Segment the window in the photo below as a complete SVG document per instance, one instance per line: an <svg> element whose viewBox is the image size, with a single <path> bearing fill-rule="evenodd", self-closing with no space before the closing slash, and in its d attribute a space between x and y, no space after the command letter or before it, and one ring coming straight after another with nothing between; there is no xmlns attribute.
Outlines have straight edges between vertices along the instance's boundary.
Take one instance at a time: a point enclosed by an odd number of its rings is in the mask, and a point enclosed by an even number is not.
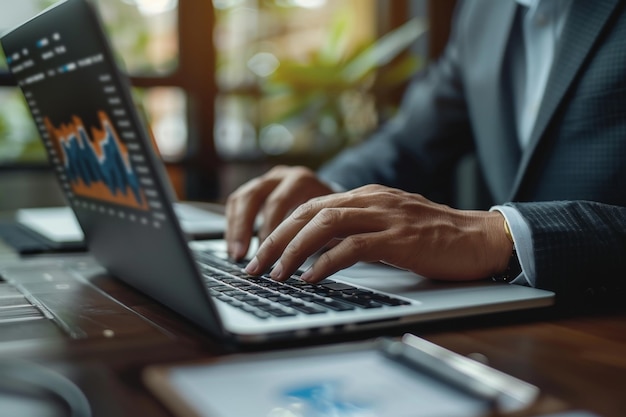
<svg viewBox="0 0 626 417"><path fill-rule="evenodd" d="M199 138L211 137L213 122L213 49L210 45L213 11L210 2L193 1L180 3L176 0L95 0L121 68L128 73L135 88L134 93L139 108L149 122L160 152L168 167L176 189L182 197L186 194L187 173L200 166L215 166L211 145ZM21 95L14 86L6 68L5 61L1 59L0 74L0 166L47 165L44 151ZM0 16L0 30L5 30L22 22L55 2L51 0L24 0L20 1L0 0L3 12ZM203 172L202 176L214 182L215 174L207 170L195 169ZM210 190L216 187L206 187L202 189Z"/></svg>
<svg viewBox="0 0 626 417"><path fill-rule="evenodd" d="M130 74L156 77L171 74L176 71L178 64L178 9L176 0L97 0L97 5L115 49L119 56L120 66ZM20 94L14 87L0 89L0 102L4 111L0 113L0 163L44 162L45 155ZM138 93L139 101L146 110L147 117L154 122L153 131L166 160L179 160L184 156L187 145L185 111L186 110L184 92L175 88L169 91L164 86L157 91L145 91ZM3 15L0 21L0 29L7 29L34 15L55 2L47 0L31 0L29 1L11 2L10 6L3 7ZM6 65L3 58L0 64L0 70L7 71ZM8 84L6 76L4 85Z"/></svg>
<svg viewBox="0 0 626 417"><path fill-rule="evenodd" d="M1 110L0 115L0 166L12 166L16 164L41 164L45 159L45 153L20 92L12 86L12 82L8 74L4 54L0 50L0 106ZM9 2L9 0L1 0L3 12L0 16L0 31L6 30L37 13L47 6L50 2L32 1Z"/></svg>
<svg viewBox="0 0 626 417"><path fill-rule="evenodd" d="M218 154L228 165L250 170L248 177L256 175L276 163L303 164L314 168L345 147L360 140L395 109L399 96L389 101L390 93L404 84L419 65L417 57L407 51L424 30L424 25L409 18L407 1L384 2L376 0L213 0L216 16L214 37L217 63L216 75L218 91L215 136L215 146ZM245 174L225 186L224 195L247 178ZM383 40L381 34L390 39Z"/></svg>
<svg viewBox="0 0 626 417"><path fill-rule="evenodd" d="M409 28L412 16L425 14L425 0L223 0L201 1L160 0L95 0L122 68L129 74L140 110L148 121L179 197L188 199L211 200L223 198L237 185L275 163L300 163L315 167L347 145L358 141L393 113L399 101L402 86L419 65L419 54L402 47L389 56L387 62L365 76L346 81L343 77L349 63L365 51L376 47L382 36L396 32L395 44L410 45L419 37L422 30L415 26ZM44 152L23 102L6 71L4 60L0 61L0 166L26 163L45 164ZM53 0L0 0L3 12L0 18L0 30L13 26L52 4Z"/></svg>

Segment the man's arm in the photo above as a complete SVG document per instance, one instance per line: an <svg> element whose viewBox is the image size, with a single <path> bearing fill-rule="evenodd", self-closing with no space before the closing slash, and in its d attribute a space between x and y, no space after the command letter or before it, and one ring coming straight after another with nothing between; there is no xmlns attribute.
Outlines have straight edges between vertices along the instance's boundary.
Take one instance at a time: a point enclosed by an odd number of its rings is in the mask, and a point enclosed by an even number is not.
<svg viewBox="0 0 626 417"><path fill-rule="evenodd" d="M450 178L459 159L473 149L473 139L465 97L456 39L459 35L454 31L442 57L415 78L407 90L398 114L364 143L346 150L319 171L320 177L326 182L339 184L347 190L370 184L380 184L413 192L418 192L432 198L434 193L449 189L451 185Z"/></svg>
<svg viewBox="0 0 626 417"><path fill-rule="evenodd" d="M602 300L624 293L626 274L626 207L616 206L586 201L556 201L558 202L514 203L509 204L518 210L531 228L535 260L536 286L554 291L563 298L577 300L587 297L591 303L595 299Z"/></svg>

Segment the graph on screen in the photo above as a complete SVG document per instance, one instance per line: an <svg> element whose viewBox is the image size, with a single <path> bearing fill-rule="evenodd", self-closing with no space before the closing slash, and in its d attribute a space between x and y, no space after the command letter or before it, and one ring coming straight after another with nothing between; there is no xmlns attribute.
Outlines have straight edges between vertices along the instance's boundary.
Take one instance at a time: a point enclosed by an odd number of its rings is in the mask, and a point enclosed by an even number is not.
<svg viewBox="0 0 626 417"><path fill-rule="evenodd" d="M44 123L63 165L65 172L73 193L80 196L103 201L142 210L148 210L148 205L137 176L130 162L128 150L119 138L114 127L105 111L99 111L97 115L99 126L92 126L87 128L80 117L74 115L70 121L56 126L45 116Z"/></svg>

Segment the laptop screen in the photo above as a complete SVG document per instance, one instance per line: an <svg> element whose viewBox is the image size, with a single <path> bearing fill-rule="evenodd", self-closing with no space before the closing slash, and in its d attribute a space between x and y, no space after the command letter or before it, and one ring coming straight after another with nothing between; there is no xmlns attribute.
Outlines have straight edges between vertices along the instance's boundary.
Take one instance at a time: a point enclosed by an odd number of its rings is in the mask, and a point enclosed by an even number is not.
<svg viewBox="0 0 626 417"><path fill-rule="evenodd" d="M135 110L127 79L118 70L98 17L87 0L65 0L3 36L2 43L8 65L24 95L64 193L84 232L86 244L96 259L112 273L137 288L215 332L221 331L192 257L172 207L172 192L162 164L155 154L153 144Z"/></svg>
<svg viewBox="0 0 626 417"><path fill-rule="evenodd" d="M29 105L40 134L49 152L51 161L59 176L64 192L71 203L99 213L114 215L145 227L158 227L165 217L146 165L146 156L137 141L140 134L123 97L124 92L119 86L99 41L93 38L93 31L85 27L94 24L88 21L62 21L71 18L71 13L58 15L59 20L43 19L28 31L20 31L20 36L10 37L3 41L8 64Z"/></svg>

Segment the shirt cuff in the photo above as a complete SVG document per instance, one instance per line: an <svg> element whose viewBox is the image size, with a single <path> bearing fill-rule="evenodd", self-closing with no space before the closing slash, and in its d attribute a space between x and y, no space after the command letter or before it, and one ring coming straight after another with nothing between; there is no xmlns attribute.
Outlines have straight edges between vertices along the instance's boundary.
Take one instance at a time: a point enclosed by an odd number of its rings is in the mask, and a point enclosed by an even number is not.
<svg viewBox="0 0 626 417"><path fill-rule="evenodd" d="M517 209L509 206L498 205L492 207L489 211L499 211L505 218L508 223L514 243L519 262L522 269L520 275L510 282L516 284L528 285L535 288L536 277L535 262L532 241L532 236L531 229Z"/></svg>

